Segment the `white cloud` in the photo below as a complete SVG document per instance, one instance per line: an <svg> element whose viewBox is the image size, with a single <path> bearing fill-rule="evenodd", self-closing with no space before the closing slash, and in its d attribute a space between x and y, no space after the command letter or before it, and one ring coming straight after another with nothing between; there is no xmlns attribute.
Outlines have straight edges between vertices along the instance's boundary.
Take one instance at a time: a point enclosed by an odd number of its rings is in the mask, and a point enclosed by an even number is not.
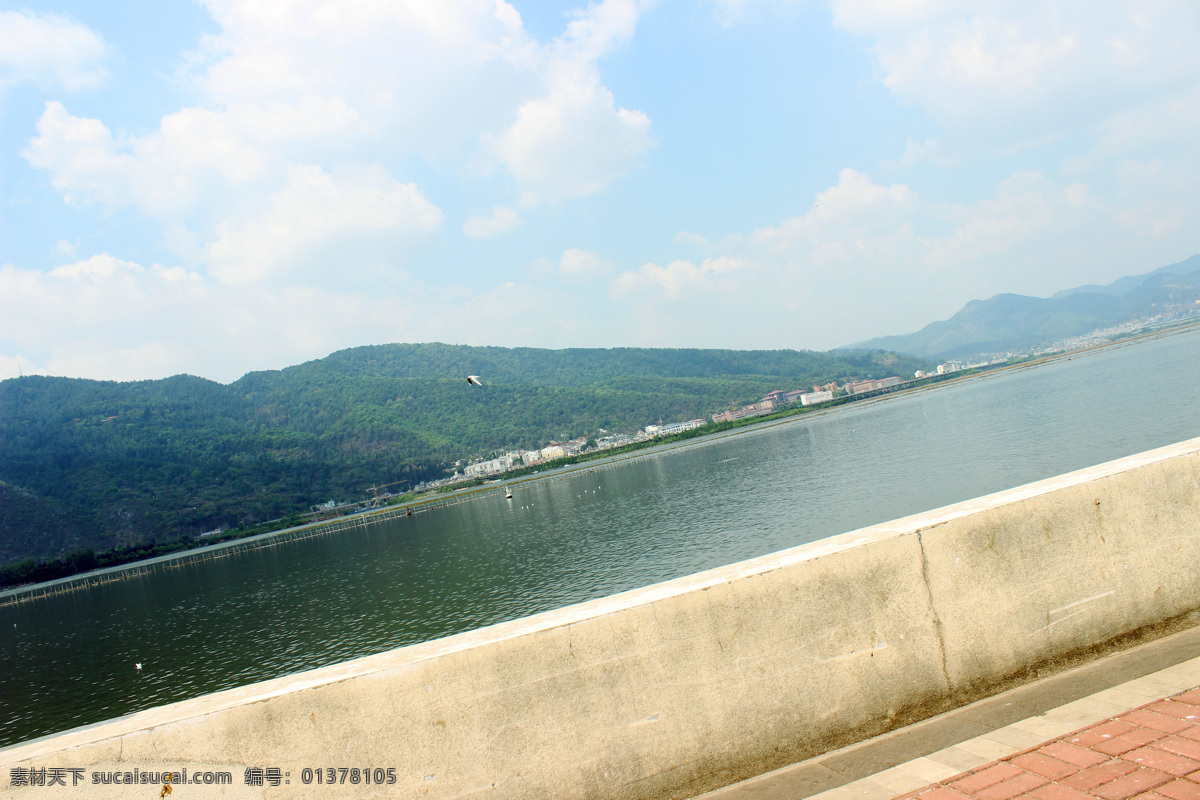
<svg viewBox="0 0 1200 800"><path fill-rule="evenodd" d="M45 173L69 204L112 212L131 207L162 224L163 241L175 255L231 281L305 271L283 262L306 257L303 245L340 239L350 259L379 260L387 221L402 233L435 228L441 216L419 187L403 178L417 156L444 173L479 162L502 181L511 178L510 197L528 206L595 194L632 168L651 145L647 115L620 106L600 79L596 61L630 41L643 8L631 0L604 0L576 14L559 38L542 44L525 33L519 14L503 0L454 0L433 4L411 0L304 0L283 4L250 4L228 0L205 0L219 33L205 37L180 80L195 91L195 103L165 115L149 133L126 133L105 120L72 115L60 101L49 101L22 156ZM375 175L360 192L341 185L324 200L292 170L294 164L308 164L345 182L350 174ZM472 216L461 227L467 237L493 236L520 224L516 210L502 203L488 216ZM382 209L360 205L372 191L385 201ZM358 222L345 213L343 200L357 209Z"/></svg>
<svg viewBox="0 0 1200 800"><path fill-rule="evenodd" d="M589 275L607 272L612 269L613 265L594 252L571 248L564 251L561 257L559 266L564 274L576 276Z"/></svg>
<svg viewBox="0 0 1200 800"><path fill-rule="evenodd" d="M32 375L45 375L46 371L27 358L21 355L15 356L0 355L0 380L16 377Z"/></svg>
<svg viewBox="0 0 1200 800"><path fill-rule="evenodd" d="M347 246L342 258L360 262L378 258L380 247L405 244L413 234L438 228L443 215L412 183L403 184L387 177L377 166L347 171L335 179L318 166L275 163L291 138L339 133L360 126L355 114L341 101L305 97L297 105L235 106L222 113L192 108L164 117L159 131L140 139L120 140L99 120L71 116L57 101L49 102L37 125L38 135L22 153L32 165L46 170L69 204L99 204L111 211L130 204L165 223L164 236L207 263L211 272L225 281L246 282L302 271L317 258L332 255L321 249L339 242ZM207 244L199 247L187 225L196 206L216 198L206 215L223 214L219 219L197 218ZM392 252L392 262L403 260L403 251Z"/></svg>
<svg viewBox="0 0 1200 800"><path fill-rule="evenodd" d="M642 8L630 0L605 0L577 13L562 35L546 45L529 38L515 9L498 0L454 0L442 3L364 1L350 4L303 0L263 12L262 8L224 0L208 0L207 5L222 32L207 39L195 83L219 104L261 104L272 98L294 98L304 93L344 98L375 134L367 152L379 155L384 141L390 150L457 155L481 145L514 178L526 204L594 194L620 175L650 146L646 115L619 107L599 79L595 61L630 40Z"/></svg>
<svg viewBox="0 0 1200 800"><path fill-rule="evenodd" d="M1064 171L1070 173L1087 172L1107 165L1111 160L1129 157L1130 155L1148 153L1186 163L1195 152L1194 143L1200 136L1200 80L1195 85L1170 97L1149 97L1145 102L1133 105L1113 115L1098 126L1096 144L1089 151L1067 158L1063 165Z"/></svg>
<svg viewBox="0 0 1200 800"><path fill-rule="evenodd" d="M1145 161L1127 160L1118 164L1114 171L1119 191L1120 206L1114 213L1114 221L1143 241L1170 241L1181 238L1186 242L1194 242L1194 236L1189 235L1187 220L1192 219L1200 212L1200 189L1193 177L1200 166L1195 158L1188 162L1174 164L1175 169L1166 169L1158 158Z"/></svg>
<svg viewBox="0 0 1200 800"><path fill-rule="evenodd" d="M103 253L84 260L61 266L50 271L49 275L53 278L63 279L78 284L86 282L110 281L119 275L127 281L145 271L143 267L135 263L121 260Z"/></svg>
<svg viewBox="0 0 1200 800"><path fill-rule="evenodd" d="M52 182L68 203L77 205L98 204L111 211L131 204L146 215L165 220L181 219L201 204L216 201L231 204L234 190L244 191L246 183L285 168L277 162L290 140L346 133L362 126L353 111L337 98L322 99L309 96L290 106L276 101L265 106L235 105L222 112L190 107L162 118L159 130L142 137L115 136L101 120L71 116L59 101L49 101L37 123L37 135L21 153L32 166L49 171Z"/></svg>
<svg viewBox="0 0 1200 800"><path fill-rule="evenodd" d="M880 165L885 169L892 170L909 168L922 164L931 164L940 168L945 168L957 165L959 160L943 152L936 137L930 137L920 144L910 137L907 141L905 151L900 159L892 160L886 160Z"/></svg>
<svg viewBox="0 0 1200 800"><path fill-rule="evenodd" d="M0 335L7 358L0 361L0 374L37 371L101 378L142 379L185 371L229 381L252 369L281 367L368 342L437 340L509 346L622 346L831 347L879 335L909 331L956 312L966 300L1008 291L1044 296L1072 285L1103 282L1190 256L1186 209L1200 205L1190 169L1175 171L1160 162L1127 160L1113 174L1117 188L1105 196L1089 183L1018 169L973 202L941 202L924 197L906 183L879 184L862 172L845 169L804 214L718 240L691 234L677 238L680 246L703 245L709 257L647 264L615 275L606 296L588 278L609 277L617 268L596 252L573 247L542 263L540 276L564 280L526 284L503 280L491 287L439 286L411 277L399 291L385 282L352 280L358 266L333 259L347 236L383 235L393 256L435 228L441 213L411 186L378 172L333 174L312 165L292 165L287 184L256 214L226 222L212 261L224 280L182 267L143 266L105 254L73 261L48 272L0 267ZM280 289L282 277L301 281Z"/></svg>
<svg viewBox="0 0 1200 800"><path fill-rule="evenodd" d="M751 265L747 259L723 256L705 260L698 264L684 260L677 260L663 266L652 263L645 264L639 270L622 273L613 283L613 292L617 295L637 293L649 289L658 291L667 299L676 300L692 290L730 289L729 282L718 279L738 271L749 269Z"/></svg>
<svg viewBox="0 0 1200 800"><path fill-rule="evenodd" d="M0 13L0 88L28 81L46 89L61 87L70 91L95 87L103 83L108 73L101 63L106 59L108 49L103 39L89 28L61 14L5 11Z"/></svg>
<svg viewBox="0 0 1200 800"><path fill-rule="evenodd" d="M505 206L496 205L489 216L477 216L469 217L462 226L463 231L469 238L487 238L514 229L520 224L520 218L516 211Z"/></svg>
<svg viewBox="0 0 1200 800"><path fill-rule="evenodd" d="M587 282L610 275L616 270L616 266L595 252L574 248L564 250L557 262L547 258L536 259L530 265L530 274L539 279L565 279L573 283Z"/></svg>
<svg viewBox="0 0 1200 800"><path fill-rule="evenodd" d="M544 76L545 93L522 102L512 123L501 134L484 137L485 145L513 176L522 192L522 203L529 205L597 194L632 168L653 145L649 117L641 111L618 107L611 92L600 81L595 61L631 39L641 8L629 0L605 0L578 14L564 33L546 50Z"/></svg>
<svg viewBox="0 0 1200 800"><path fill-rule="evenodd" d="M1077 0L1006 0L986 6L959 0L829 0L837 27L863 38L892 97L925 113L888 116L890 123L922 118L918 131L897 127L881 170L905 169L894 181L849 168L821 192L798 173L792 197L812 198L736 229L676 233L672 251L613 264L598 252L546 242L600 242L614 211L601 203L571 210L569 200L605 191L641 165L655 146L650 115L666 97L651 81L636 102L607 86L601 67L633 39L647 6L631 0L603 0L573 14L559 37L532 39L514 8L501 0L298 0L286 3L203 0L215 23L175 85L190 94L153 124L127 131L122 118L48 102L23 155L74 205L123 224L138 213L159 225L174 267L144 266L109 255L82 258L69 228L26 250L70 262L50 271L0 269L0 335L9 354L0 366L49 368L101 377L153 377L180 369L230 380L250 368L281 366L366 342L437 339L515 345L827 346L913 328L996 290L1046 294L1074 283L1099 282L1190 255L1196 241L1188 225L1200 210L1194 142L1200 134L1200 56L1192 45L1200 26L1191 0L1096 5ZM82 46L74 63L47 44L48 62L0 51L0 80L82 87L97 79L107 54ZM718 20L729 23L771 9L774 0L716 0ZM671 214L644 213L619 249L625 253ZM406 272L425 250L452 266L435 278ZM493 277L541 252L555 255L532 263L528 284ZM495 252L494 266L483 279L465 263ZM728 201L717 186L694 206ZM65 32L74 22L25 14ZM445 231L441 208L454 209L459 224ZM464 242L519 229L503 240ZM1058 145L1035 151L1029 145L1058 139ZM434 285L450 274L462 285Z"/></svg>
<svg viewBox="0 0 1200 800"><path fill-rule="evenodd" d="M46 273L0 266L0 316L5 320L1 338L10 352L17 352L21 365L37 364L38 372L103 379L128 379L163 376L187 363L188 335L202 336L203 325L189 326L187 321L202 322L209 294L199 274L156 266L146 267L104 253L61 266Z"/></svg>
<svg viewBox="0 0 1200 800"><path fill-rule="evenodd" d="M808 280L822 293L838 293L851 305L853 296L871 284L888 292L924 291L927 280L961 283L988 273L994 259L1022 252L1046 230L1073 228L1080 220L1098 212L1084 185L1060 186L1036 172L1020 171L1000 183L994 196L971 203L940 203L923 200L906 184L879 185L855 170L843 170L838 185L822 192L810 213L753 232L746 241L753 252L774 253L776 264L782 259L810 272ZM1004 265L1012 291L1028 290L1030 283L1022 265Z"/></svg>
<svg viewBox="0 0 1200 800"><path fill-rule="evenodd" d="M483 292L411 281L399 293L362 285L292 286L281 289L226 284L179 267L145 266L101 253L45 272L0 266L0 340L9 354L0 359L0 378L39 373L116 380L156 379L183 372L231 382L249 370L280 368L368 342L439 341L542 346L548 339L566 346L587 344L597 332L578 295L558 289L504 282ZM579 315L545 314L545 308L581 308Z"/></svg>
<svg viewBox="0 0 1200 800"><path fill-rule="evenodd" d="M702 252L706 251L712 246L706 236L686 231L679 231L672 237L672 241L677 244L685 244Z"/></svg>
<svg viewBox="0 0 1200 800"><path fill-rule="evenodd" d="M385 251L373 256L395 264L403 260L404 251L395 249L416 235L432 231L441 224L442 214L412 183L402 184L373 169L356 176L332 176L315 165L290 164L286 186L272 196L265 210L253 217L220 223L207 253L210 273L224 283L245 284L283 276L294 277L296 272L306 270L301 277L320 280L322 272L330 279L342 281L357 270L372 270L382 265L361 262L372 257L363 237L381 237ZM343 246L347 239L356 239L353 250Z"/></svg>
<svg viewBox="0 0 1200 800"><path fill-rule="evenodd" d="M1033 171L1021 171L999 183L996 195L971 204L946 204L932 210L955 226L947 235L922 240L921 261L931 270L970 270L982 273L991 265L1001 266L1012 291L1047 294L1065 286L1050 287L1047 277L1058 272L1046 273L1047 256L1062 247L1063 238L1104 222L1105 214L1102 206L1091 198L1088 187L1083 184L1060 185ZM1039 247L1046 255L1030 258L1024 255ZM1050 280L1062 280L1060 273Z"/></svg>
<svg viewBox="0 0 1200 800"><path fill-rule="evenodd" d="M813 206L807 214L787 219L779 225L756 229L749 238L754 245L778 250L788 248L800 241L823 242L837 249L849 247L860 249L868 238L891 235L910 221L917 199L915 193L906 184L878 185L865 174L853 169L843 169L838 184L819 193Z"/></svg>
<svg viewBox="0 0 1200 800"><path fill-rule="evenodd" d="M115 208L133 201L127 181L120 178L135 168L133 158L117 152L116 144L109 129L98 120L70 116L60 102L50 100L37 124L38 135L21 154L32 166L50 171L52 184L58 189L69 204L97 203Z"/></svg>
<svg viewBox="0 0 1200 800"><path fill-rule="evenodd" d="M880 185L858 170L843 170L837 184L819 193L813 206L805 213L750 231L712 240L693 234L675 238L680 244L697 245L714 257L702 263L679 261L623 273L613 285L614 299L638 304L638 330L661 337L688 330L698 343L709 334L690 317L699 313L693 304L709 297L720 297L722 328L777 332L783 347L831 347L879 335L908 332L955 313L966 301L1006 291L1041 296L1082 283L1101 283L1178 260L1194 252L1194 237L1187 237L1181 209L1200 208L1200 192L1187 178L1195 172L1169 173L1152 163L1128 162L1121 171L1121 196L1101 195L1087 182L1058 180L1032 170L1018 170L996 184L992 192L972 202L945 202L924 198L906 184ZM705 268L722 257L754 268L723 274ZM790 328L780 320L797 320Z"/></svg>
<svg viewBox="0 0 1200 800"><path fill-rule="evenodd" d="M880 0L831 0L835 25L871 40L881 79L899 99L919 105L963 138L994 147L1009 147L1033 143L1097 125L1133 107L1167 102L1200 84L1200 51L1193 45L1200 34L1200 14L1192 0L1159 0L1153 3L1093 3L1080 0L1015 0L983 6L963 0L941 3Z"/></svg>
<svg viewBox="0 0 1200 800"><path fill-rule="evenodd" d="M632 38L640 15L648 3L635 0L604 0L598 3L590 4L586 9L575 12L575 18L569 23L565 32L554 43L560 57L569 62L591 64L617 47L627 44Z"/></svg>
<svg viewBox="0 0 1200 800"><path fill-rule="evenodd" d="M305 94L343 97L393 149L438 151L454 147L484 130L503 124L504 117L536 83L536 44L524 33L518 13L506 3L493 0L448 0L434 4L422 2L300 0L270 7L227 0L208 0L205 4L221 31L207 38L192 81L218 106L245 102L257 106L282 97L288 103Z"/></svg>
<svg viewBox="0 0 1200 800"><path fill-rule="evenodd" d="M653 143L649 135L650 121L644 113L616 107L611 93L588 75L581 80L564 80L546 96L523 104L517 114L516 122L489 144L522 189L522 203L529 205L597 194L626 172Z"/></svg>
<svg viewBox="0 0 1200 800"><path fill-rule="evenodd" d="M210 65L196 79L216 97L272 97L316 85L342 83L346 74L359 72L364 61L376 61L382 85L391 84L409 65L425 57L431 48L444 53L451 60L489 61L504 49L530 45L517 11L503 0L451 0L433 5L415 0L364 0L350 3L326 0L298 0L283 4L244 3L237 0L202 0L221 31L205 39L204 51ZM303 57L318 52L335 53L350 59L311 64ZM466 55L485 41L495 43L487 52ZM418 50L388 50L402 43ZM392 62L377 62L379 55L392 55Z"/></svg>

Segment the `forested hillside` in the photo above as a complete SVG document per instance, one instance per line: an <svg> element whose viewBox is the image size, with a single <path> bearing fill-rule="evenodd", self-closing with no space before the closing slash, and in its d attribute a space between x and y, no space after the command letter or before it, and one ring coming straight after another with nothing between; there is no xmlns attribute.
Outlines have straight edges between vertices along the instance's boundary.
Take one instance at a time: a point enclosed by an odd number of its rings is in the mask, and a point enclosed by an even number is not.
<svg viewBox="0 0 1200 800"><path fill-rule="evenodd" d="M368 486L441 477L452 462L609 430L631 432L652 422L695 418L757 399L770 390L803 388L836 379L906 375L931 365L915 358L887 353L633 349L552 350L398 344L351 349L280 371L250 373L228 386L182 374L165 380L122 383L34 376L0 382L0 565L28 557L58 556L67 552L192 537L203 531L278 518L330 499L363 500ZM485 388L467 386L466 374L483 375Z"/></svg>

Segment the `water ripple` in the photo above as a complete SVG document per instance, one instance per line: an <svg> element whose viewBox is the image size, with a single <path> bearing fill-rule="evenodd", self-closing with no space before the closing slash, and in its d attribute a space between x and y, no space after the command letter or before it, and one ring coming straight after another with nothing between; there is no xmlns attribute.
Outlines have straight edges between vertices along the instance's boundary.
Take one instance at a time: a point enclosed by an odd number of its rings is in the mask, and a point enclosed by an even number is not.
<svg viewBox="0 0 1200 800"><path fill-rule="evenodd" d="M0 617L0 744L8 744L133 711L415 643L684 575L1200 435L1200 408L1193 388L1200 383L1200 334L1190 333L862 405L602 470L521 486L511 502L497 495L356 529L4 608Z"/></svg>

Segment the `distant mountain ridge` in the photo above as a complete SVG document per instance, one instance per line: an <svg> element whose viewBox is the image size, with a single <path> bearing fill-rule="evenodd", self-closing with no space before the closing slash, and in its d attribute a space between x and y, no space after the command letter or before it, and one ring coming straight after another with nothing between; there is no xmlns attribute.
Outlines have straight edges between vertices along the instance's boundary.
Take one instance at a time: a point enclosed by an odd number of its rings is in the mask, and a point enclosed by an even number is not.
<svg viewBox="0 0 1200 800"><path fill-rule="evenodd" d="M954 359L974 354L1026 349L1157 314L1193 307L1200 298L1200 253L1183 261L1162 267L1141 275L1124 277L1106 285L1086 285L1060 291L1048 298L1038 298L1015 294L1000 294L986 300L971 300L950 319L931 323L915 333L878 337L843 347L831 352L880 349L940 360Z"/></svg>
<svg viewBox="0 0 1200 800"><path fill-rule="evenodd" d="M1191 274L1200 269L1200 253L1182 261L1161 267L1150 272L1139 275L1122 277L1104 286L1091 284L1059 291L1051 295L1051 299L1062 297L1077 293L1092 292L1120 296L1128 293L1138 288L1150 279L1164 274L1181 276Z"/></svg>

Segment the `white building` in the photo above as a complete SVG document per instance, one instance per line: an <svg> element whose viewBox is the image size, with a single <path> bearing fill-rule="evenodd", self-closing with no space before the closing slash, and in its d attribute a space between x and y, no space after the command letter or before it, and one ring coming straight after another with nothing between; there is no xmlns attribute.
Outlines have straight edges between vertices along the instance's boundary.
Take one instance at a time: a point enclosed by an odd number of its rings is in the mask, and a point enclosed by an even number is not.
<svg viewBox="0 0 1200 800"><path fill-rule="evenodd" d="M833 399L833 391L821 391L802 394L800 399L803 406L807 406L829 401Z"/></svg>
<svg viewBox="0 0 1200 800"><path fill-rule="evenodd" d="M673 423L662 426L660 435L669 435L698 428L706 424L704 419L695 419L685 422Z"/></svg>
<svg viewBox="0 0 1200 800"><path fill-rule="evenodd" d="M511 469L514 463L514 459L511 455L508 455L487 461L469 464L464 469L464 475L467 479L482 477L488 475L497 474Z"/></svg>

